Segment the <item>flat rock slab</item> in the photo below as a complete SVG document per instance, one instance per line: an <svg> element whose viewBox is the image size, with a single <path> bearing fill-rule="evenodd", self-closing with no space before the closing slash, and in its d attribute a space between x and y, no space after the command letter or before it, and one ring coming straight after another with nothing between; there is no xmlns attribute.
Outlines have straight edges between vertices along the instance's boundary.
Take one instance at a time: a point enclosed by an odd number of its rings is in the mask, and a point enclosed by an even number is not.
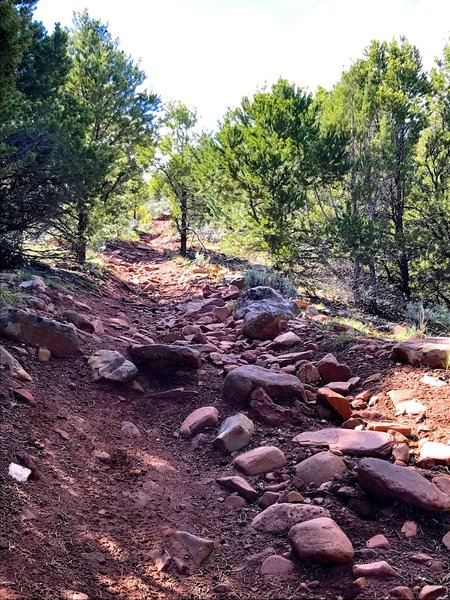
<svg viewBox="0 0 450 600"><path fill-rule="evenodd" d="M257 499L258 495L257 491L252 488L250 484L241 476L228 476L216 480L219 485L232 492L237 492L241 496L247 500L251 502L255 501Z"/></svg>
<svg viewBox="0 0 450 600"><path fill-rule="evenodd" d="M214 406L205 406L197 409L192 412L186 417L181 426L179 433L185 439L189 439L199 432L209 427L213 427L217 424L219 416L219 411Z"/></svg>
<svg viewBox="0 0 450 600"><path fill-rule="evenodd" d="M25 370L21 365L4 347L0 346L0 370L5 370L9 374L15 379L19 381L26 382L31 382L32 378Z"/></svg>
<svg viewBox="0 0 450 600"><path fill-rule="evenodd" d="M412 338L398 344L393 348L391 356L393 360L397 362L408 363L414 366L425 366L433 368L448 368L450 363L450 337L445 338L426 338L422 339Z"/></svg>
<svg viewBox="0 0 450 600"><path fill-rule="evenodd" d="M286 407L283 407L273 402L273 401L263 388L257 388L252 392L250 404L254 411L257 412L262 420L270 425L278 426L287 422L290 418L292 414L290 409Z"/></svg>
<svg viewBox="0 0 450 600"><path fill-rule="evenodd" d="M323 380L326 384L332 382L347 382L352 376L352 372L349 366L339 362L337 358L333 354L329 353L320 360L316 365Z"/></svg>
<svg viewBox="0 0 450 600"><path fill-rule="evenodd" d="M185 547L194 560L196 564L200 564L204 562L213 551L215 546L214 541L209 539L199 537L185 531L176 531L174 538Z"/></svg>
<svg viewBox="0 0 450 600"><path fill-rule="evenodd" d="M236 457L233 461L234 465L243 471L248 475L256 475L269 472L283 467L286 463L286 458L284 454L279 448L272 446L262 446L244 453Z"/></svg>
<svg viewBox="0 0 450 600"><path fill-rule="evenodd" d="M245 414L238 414L229 417L222 422L217 436L214 442L215 447L230 453L241 449L248 445L254 433L254 424Z"/></svg>
<svg viewBox="0 0 450 600"><path fill-rule="evenodd" d="M180 368L188 368L197 369L202 365L201 356L199 352L188 347L172 344L151 344L147 345L131 346L129 350L131 356L143 363L148 367L161 368L174 371Z"/></svg>
<svg viewBox="0 0 450 600"><path fill-rule="evenodd" d="M390 499L416 506L429 510L440 511L450 511L450 497L444 493L434 484L409 467L398 466L376 458L365 458L359 462L357 471L360 486L369 493L379 498Z"/></svg>
<svg viewBox="0 0 450 600"><path fill-rule="evenodd" d="M354 552L352 544L350 540L338 525L330 517L319 517L296 525L291 528L289 532L289 541L296 554L303 560L311 561L326 564L343 564L351 561L354 556Z"/></svg>
<svg viewBox="0 0 450 600"><path fill-rule="evenodd" d="M47 348L55 356L65 357L78 356L81 354L80 343L75 327L70 324L64 324L57 321L15 308L7 306L0 310L0 335L28 344Z"/></svg>
<svg viewBox="0 0 450 600"><path fill-rule="evenodd" d="M266 558L263 563L261 567L261 574L266 576L277 577L285 577L293 574L296 570L294 562L281 556L277 555L273 555Z"/></svg>
<svg viewBox="0 0 450 600"><path fill-rule="evenodd" d="M327 447L332 450L338 450L345 454L349 454L357 456L380 457L387 457L391 452L394 440L392 435L384 432L360 431L345 429L330 428L317 431L304 432L296 436L293 440L303 446L318 445Z"/></svg>
<svg viewBox="0 0 450 600"><path fill-rule="evenodd" d="M303 386L297 377L285 373L279 372L253 365L249 365L236 368L226 376L223 387L223 396L224 400L243 401L247 400L255 389L259 388L263 388L272 399L287 400L293 401L297 399L305 400L305 394Z"/></svg>
<svg viewBox="0 0 450 600"><path fill-rule="evenodd" d="M348 399L339 393L327 387L322 387L317 392L316 403L327 408L332 410L333 414L335 414L343 421L348 420L351 416L353 411Z"/></svg>
<svg viewBox="0 0 450 600"><path fill-rule="evenodd" d="M128 382L135 378L138 372L137 367L118 352L111 350L98 350L88 359L88 364L97 378L102 378L110 381L124 383Z"/></svg>
<svg viewBox="0 0 450 600"><path fill-rule="evenodd" d="M295 466L297 476L307 485L319 486L323 483L333 480L334 477L343 475L349 471L343 459L330 452L325 451L315 454L304 460Z"/></svg>
<svg viewBox="0 0 450 600"><path fill-rule="evenodd" d="M287 533L294 525L320 517L329 517L329 512L324 508L318 506L306 504L298 504L282 503L280 504L274 504L265 509L254 518L251 523L251 527L257 531L267 533Z"/></svg>

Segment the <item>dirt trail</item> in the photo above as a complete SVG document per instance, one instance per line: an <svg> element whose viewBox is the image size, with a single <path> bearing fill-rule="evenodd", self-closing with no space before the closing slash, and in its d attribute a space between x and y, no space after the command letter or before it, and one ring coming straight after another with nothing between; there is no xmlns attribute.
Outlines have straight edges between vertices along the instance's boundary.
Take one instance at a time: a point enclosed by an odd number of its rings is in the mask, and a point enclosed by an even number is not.
<svg viewBox="0 0 450 600"><path fill-rule="evenodd" d="M352 582L351 566L329 568L299 563L295 578L269 579L260 576L260 562L248 563L248 558L271 547L277 555L291 551L285 535L256 534L248 529L249 522L261 509L250 503L241 512L227 507L223 500L227 493L214 482L219 477L236 474L229 457L208 444L197 450L176 435L181 422L196 407L212 405L218 408L221 419L246 408L222 402L223 368L207 359L200 370L168 376L140 373L137 380L142 390L131 384L121 386L103 381L94 382L85 359L97 348L117 349L125 354L129 342L139 343L146 337L170 343L179 336L179 316L174 307L192 297L200 297L209 277L174 257L175 243L162 224L155 234L146 236L138 243L122 243L104 252L105 267L114 275L97 289L70 292L78 303L86 303L85 314L102 320L106 333L96 340L84 335L83 348L85 357L78 359L22 360L34 380L29 386L38 406L32 407L14 400L7 392L0 396L0 562L0 600L76 598L75 591L93 599L250 598L339 598ZM394 585L418 585L447 582L448 556L439 541L449 528L448 518L401 506L376 507L363 519L334 496L323 494L324 504L351 539L361 562L385 559L399 572L396 580L370 582L361 598L383 598ZM392 365L382 342L362 340L338 353L362 379L376 372L383 373L371 391L381 397L376 409L391 419L394 414L384 391L414 386L427 408L427 424L436 434L434 439L446 441L450 438L448 386L437 390L421 383L422 371ZM187 572L179 572L173 562L165 571L157 572L151 552L162 549L183 560L187 554L172 536L177 529L215 540L216 548L208 560L199 567L186 560ZM302 455L291 439L304 429L318 429L319 420L303 415L281 428L267 426L248 412L257 427L251 445L274 444L289 456L288 474ZM10 460L24 451L36 461L40 479L19 485L6 475ZM319 345L314 361L335 348L336 336L323 334L320 329L307 328L300 336ZM365 550L366 539L383 532L392 541L389 550ZM191 399L152 399L154 393L179 387L192 391ZM419 536L406 539L399 531L407 517L419 523ZM51 292L58 311L68 306L66 292ZM140 437L126 436L121 430L123 422L131 422L139 429ZM259 492L275 482L261 476L249 479ZM416 563L410 556L418 552L431 554L435 563ZM104 463L93 455L94 451L108 452L112 460ZM213 590L218 583L226 584L228 592L219 596ZM436 399L447 398L446 410L436 407Z"/></svg>

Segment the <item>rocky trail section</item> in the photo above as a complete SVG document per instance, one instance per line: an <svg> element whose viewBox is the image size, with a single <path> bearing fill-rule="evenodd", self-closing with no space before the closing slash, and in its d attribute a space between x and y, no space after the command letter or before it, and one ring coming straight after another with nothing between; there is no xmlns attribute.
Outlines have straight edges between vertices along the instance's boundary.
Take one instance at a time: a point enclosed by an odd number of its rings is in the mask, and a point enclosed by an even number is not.
<svg viewBox="0 0 450 600"><path fill-rule="evenodd" d="M390 341L355 336L344 349L338 344L342 326L324 329L321 323L331 318L309 309L307 301L288 302L266 287L242 293L242 280L224 270L192 267L170 256L171 240L161 235L144 237L139 244L123 243L104 252L105 267L113 274L102 287L69 291L49 287L38 277L26 283L19 308L0 309L0 512L0 598L132 599L151 598L422 598L448 597L450 506L450 388L442 357L446 340L410 342L403 350Z"/></svg>

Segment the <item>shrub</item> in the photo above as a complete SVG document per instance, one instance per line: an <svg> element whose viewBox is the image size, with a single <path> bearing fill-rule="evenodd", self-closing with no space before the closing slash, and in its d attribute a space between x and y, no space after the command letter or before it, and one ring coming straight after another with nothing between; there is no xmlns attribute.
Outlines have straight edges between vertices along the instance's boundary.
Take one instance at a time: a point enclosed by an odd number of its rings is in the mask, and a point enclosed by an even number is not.
<svg viewBox="0 0 450 600"><path fill-rule="evenodd" d="M295 285L292 280L279 272L262 266L254 266L245 273L245 283L247 288L251 288L259 286L269 286L280 292L285 297L290 298L294 298L298 297L297 287Z"/></svg>
<svg viewBox="0 0 450 600"><path fill-rule="evenodd" d="M405 318L406 322L416 327L418 331L425 333L427 330L446 333L450 332L450 312L444 308L439 306L429 307L424 307L422 302L411 302L406 305Z"/></svg>

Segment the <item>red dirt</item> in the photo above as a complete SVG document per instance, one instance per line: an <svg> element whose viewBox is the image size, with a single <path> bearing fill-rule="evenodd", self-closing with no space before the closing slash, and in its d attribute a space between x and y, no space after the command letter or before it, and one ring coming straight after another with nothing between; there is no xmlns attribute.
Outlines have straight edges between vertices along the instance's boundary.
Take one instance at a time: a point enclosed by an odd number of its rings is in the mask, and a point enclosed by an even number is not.
<svg viewBox="0 0 450 600"><path fill-rule="evenodd" d="M86 359L95 348L111 348L125 352L135 330L158 341L170 339L175 304L199 295L208 277L192 270L165 250L176 247L167 236L146 236L139 244L122 243L104 253L105 266L114 276L106 277L106 284L89 290L80 287L72 295L91 307L90 316L102 318L107 332L100 344L86 337L83 345L84 357L77 359L53 359L46 364L33 359L21 360L34 379L28 386L38 403L35 408L17 401L0 384L0 600L72 598L73 591L84 592L91 599L206 599L218 597L246 599L337 598L346 594L353 579L350 566L329 568L297 562L297 573L292 579L266 579L259 574L260 562L251 567L244 560L270 547L279 555L290 551L286 535L251 534L247 526L260 509L250 504L240 512L226 507L222 499L228 494L215 483L217 477L235 474L230 458L209 445L197 451L176 435L183 418L197 406L215 405L223 418L239 409L221 401L223 370L206 361L198 373L167 377L140 373L137 380L146 391L139 393L131 387L93 381ZM334 495L315 492L310 497L323 496L323 503L350 538L359 555L355 562L386 560L398 571L398 578L369 581L360 598L384 598L395 585L419 586L448 582L449 553L440 541L450 527L449 517L400 506L371 504L377 518L364 521ZM449 442L450 436L450 386L434 389L420 382L425 370L392 364L388 356L373 357L385 342L360 340L361 347L352 352L352 345L337 354L362 378L379 371L384 376L370 389L381 398L373 409L394 420L394 410L386 390L416 387L418 399L428 407L424 423L430 427L432 440ZM261 423L248 407L239 407L255 420L256 430L250 447L271 443L281 448L289 458L286 472L291 475L303 452L290 441L300 431L321 426L318 421L301 415L283 428L272 428ZM179 528L215 540L217 549L201 567L194 567L172 535ZM7 474L8 464L24 451L36 462L41 478L18 485ZM188 574L180 574L171 563L165 572L157 572L149 554L160 547L187 561ZM312 325L303 335L304 341L316 341L312 331L318 332L320 348L314 355L314 361L335 347L337 336ZM199 393L189 401L150 400L151 393L181 386ZM390 549L365 550L366 539L383 532L391 542ZM407 518L419 524L419 536L407 540L399 531ZM132 323L132 330L113 328L107 321L123 311ZM120 431L122 421L132 421L142 432L141 438L126 438ZM436 560L430 565L412 561L411 554L425 551ZM94 449L108 452L113 457L110 464L100 463L92 454ZM51 291L57 309L67 308L64 293ZM247 478L259 490L272 482L262 476ZM227 583L231 592L219 595L212 591L215 583ZM414 418L400 417L401 422L416 425Z"/></svg>

